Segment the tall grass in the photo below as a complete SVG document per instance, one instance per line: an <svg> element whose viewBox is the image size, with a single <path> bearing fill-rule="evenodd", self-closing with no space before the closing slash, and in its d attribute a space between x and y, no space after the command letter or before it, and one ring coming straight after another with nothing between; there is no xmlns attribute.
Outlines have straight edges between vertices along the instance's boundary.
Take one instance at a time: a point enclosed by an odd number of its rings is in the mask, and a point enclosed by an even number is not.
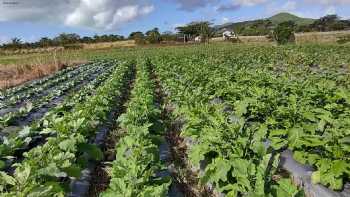
<svg viewBox="0 0 350 197"><path fill-rule="evenodd" d="M74 66L86 62L86 59L80 58L77 52L71 51L54 51L49 53L41 54L20 55L0 57L0 62L3 62L0 66L0 88L3 89L15 86L31 80L37 79L54 73L69 66Z"/></svg>

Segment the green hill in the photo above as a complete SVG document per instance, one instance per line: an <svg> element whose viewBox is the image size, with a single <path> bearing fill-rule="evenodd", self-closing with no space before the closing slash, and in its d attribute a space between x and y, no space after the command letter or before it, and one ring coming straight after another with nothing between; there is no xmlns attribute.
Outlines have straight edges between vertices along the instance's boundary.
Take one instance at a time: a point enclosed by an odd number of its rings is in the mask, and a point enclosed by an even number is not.
<svg viewBox="0 0 350 197"><path fill-rule="evenodd" d="M237 33L241 35L265 35L269 33L271 29L272 29L280 23L282 22L291 21L295 22L298 26L310 25L311 24L315 21L315 19L305 18L299 17L289 13L280 13L275 15L268 18L240 22L232 23L228 23L221 25L219 25L215 27L217 35L226 30L233 30Z"/></svg>
<svg viewBox="0 0 350 197"><path fill-rule="evenodd" d="M291 21L295 22L298 25L308 25L314 22L316 20L314 19L306 18L302 18L289 13L280 13L266 19L270 20L273 24L275 24L276 25L282 22Z"/></svg>

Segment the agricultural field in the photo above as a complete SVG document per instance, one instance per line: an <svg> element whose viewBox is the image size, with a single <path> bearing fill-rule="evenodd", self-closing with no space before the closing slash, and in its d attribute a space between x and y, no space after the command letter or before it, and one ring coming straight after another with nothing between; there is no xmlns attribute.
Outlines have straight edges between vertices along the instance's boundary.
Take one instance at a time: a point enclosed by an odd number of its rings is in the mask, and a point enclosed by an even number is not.
<svg viewBox="0 0 350 197"><path fill-rule="evenodd" d="M0 99L0 197L29 196L113 197L118 196L133 197L160 196L179 197L183 196L198 197L204 196L251 197L314 197L323 196L346 197L350 195L350 47L345 45L293 45L279 46L247 45L218 43L186 46L148 47L103 50L88 54L87 63L61 70L51 75L1 91Z"/></svg>

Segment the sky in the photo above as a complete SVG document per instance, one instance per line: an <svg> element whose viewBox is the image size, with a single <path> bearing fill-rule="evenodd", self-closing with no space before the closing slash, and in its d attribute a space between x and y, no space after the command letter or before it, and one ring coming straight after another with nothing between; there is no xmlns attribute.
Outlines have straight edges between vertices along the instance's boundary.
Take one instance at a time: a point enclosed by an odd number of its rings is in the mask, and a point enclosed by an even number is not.
<svg viewBox="0 0 350 197"><path fill-rule="evenodd" d="M42 37L54 37L63 32L68 33L77 33L82 36L92 36L96 34L117 34L127 36L134 31L146 31L157 26L162 31L174 31L175 27L183 25L193 21L198 21L203 20L212 22L215 24L221 24L229 22L235 22L269 17L280 12L289 12L302 17L317 18L329 14L337 14L345 19L350 19L350 0L0 0L0 43L4 43L15 37L21 38L24 41L31 42L36 41Z"/></svg>

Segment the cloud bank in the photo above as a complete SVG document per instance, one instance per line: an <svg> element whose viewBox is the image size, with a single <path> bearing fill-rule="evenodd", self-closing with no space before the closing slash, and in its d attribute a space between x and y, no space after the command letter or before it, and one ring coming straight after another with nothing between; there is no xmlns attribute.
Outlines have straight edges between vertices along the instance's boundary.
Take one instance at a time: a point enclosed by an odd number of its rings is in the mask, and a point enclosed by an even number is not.
<svg viewBox="0 0 350 197"><path fill-rule="evenodd" d="M44 22L56 24L58 23L73 27L85 27L97 30L111 30L116 29L127 23L149 14L155 9L153 5L141 0L20 0L15 3L3 3L0 7L0 21L17 21L40 22Z"/></svg>
<svg viewBox="0 0 350 197"><path fill-rule="evenodd" d="M350 5L350 0L303 0L308 3L313 3L327 5Z"/></svg>
<svg viewBox="0 0 350 197"><path fill-rule="evenodd" d="M244 6L245 6L249 7L254 6L268 2L268 0L233 0L232 2L227 4L223 4L217 7L217 11L221 11L223 12L228 11L232 11L237 10Z"/></svg>

